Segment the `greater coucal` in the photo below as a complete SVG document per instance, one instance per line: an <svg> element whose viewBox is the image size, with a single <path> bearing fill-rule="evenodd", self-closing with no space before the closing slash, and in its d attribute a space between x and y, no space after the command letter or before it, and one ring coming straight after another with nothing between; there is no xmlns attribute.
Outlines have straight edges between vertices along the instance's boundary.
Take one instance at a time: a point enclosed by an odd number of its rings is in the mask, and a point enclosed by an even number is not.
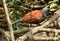
<svg viewBox="0 0 60 41"><path fill-rule="evenodd" d="M48 8L46 7L41 10L34 10L30 12L28 12L28 13L24 15L22 19L19 19L13 22L13 24L19 22L20 21L26 23L39 23L45 19L47 17L48 13Z"/></svg>

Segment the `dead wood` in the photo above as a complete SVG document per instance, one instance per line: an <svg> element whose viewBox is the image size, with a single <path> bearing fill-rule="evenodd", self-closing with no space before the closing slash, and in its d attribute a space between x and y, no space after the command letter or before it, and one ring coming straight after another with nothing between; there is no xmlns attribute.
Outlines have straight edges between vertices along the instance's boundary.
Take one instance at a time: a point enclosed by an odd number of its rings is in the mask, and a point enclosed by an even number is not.
<svg viewBox="0 0 60 41"><path fill-rule="evenodd" d="M15 41L14 36L12 25L11 21L10 20L8 11L6 3L6 0L2 0L3 2L4 9L5 11L6 17L8 24L10 32L11 38L12 41Z"/></svg>
<svg viewBox="0 0 60 41"><path fill-rule="evenodd" d="M8 8L8 12L9 11L13 10L13 8ZM0 10L4 10L1 6L0 9Z"/></svg>
<svg viewBox="0 0 60 41"><path fill-rule="evenodd" d="M60 29L60 16L57 20L57 23Z"/></svg>
<svg viewBox="0 0 60 41"><path fill-rule="evenodd" d="M34 36L34 40L58 40L60 37L44 37Z"/></svg>
<svg viewBox="0 0 60 41"><path fill-rule="evenodd" d="M40 28L39 31L43 31L50 32L56 32L60 33L60 29L57 30L57 29L45 28ZM15 29L14 34L22 33L23 32L29 31L34 28L25 28L21 30L16 30Z"/></svg>
<svg viewBox="0 0 60 41"><path fill-rule="evenodd" d="M2 38L5 37L7 41L11 40L10 39L10 34L4 30L0 28L0 33L3 33L0 35L3 35Z"/></svg>
<svg viewBox="0 0 60 41"><path fill-rule="evenodd" d="M16 30L15 29L14 34L22 33L23 32L27 32L31 30L32 29L34 28L30 28L24 27L24 28L20 30Z"/></svg>

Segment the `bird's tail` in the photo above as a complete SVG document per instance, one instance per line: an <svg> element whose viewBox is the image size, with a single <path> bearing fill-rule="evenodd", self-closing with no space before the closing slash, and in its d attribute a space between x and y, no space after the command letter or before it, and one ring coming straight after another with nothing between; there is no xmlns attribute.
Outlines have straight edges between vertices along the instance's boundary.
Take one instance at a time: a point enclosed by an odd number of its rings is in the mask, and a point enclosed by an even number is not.
<svg viewBox="0 0 60 41"><path fill-rule="evenodd" d="M19 20L15 20L15 21L11 23L14 24L18 22L22 22L23 19L17 19Z"/></svg>

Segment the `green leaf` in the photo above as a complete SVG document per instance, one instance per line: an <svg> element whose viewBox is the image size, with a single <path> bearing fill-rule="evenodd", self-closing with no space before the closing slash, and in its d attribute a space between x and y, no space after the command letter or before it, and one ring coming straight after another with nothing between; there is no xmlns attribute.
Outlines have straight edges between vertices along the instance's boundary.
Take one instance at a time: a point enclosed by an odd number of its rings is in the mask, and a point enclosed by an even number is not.
<svg viewBox="0 0 60 41"><path fill-rule="evenodd" d="M21 29L23 28L23 27L18 23L14 24L13 26L15 30L18 29L16 30Z"/></svg>
<svg viewBox="0 0 60 41"><path fill-rule="evenodd" d="M54 3L50 5L50 9L48 10L52 11L55 11L56 10L58 5L55 3Z"/></svg>

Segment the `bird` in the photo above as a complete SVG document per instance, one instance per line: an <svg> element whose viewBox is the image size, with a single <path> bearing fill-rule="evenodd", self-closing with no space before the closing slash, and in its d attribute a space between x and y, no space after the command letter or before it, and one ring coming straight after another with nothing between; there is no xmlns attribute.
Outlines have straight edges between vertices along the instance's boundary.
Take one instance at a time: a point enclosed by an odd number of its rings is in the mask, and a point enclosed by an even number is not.
<svg viewBox="0 0 60 41"><path fill-rule="evenodd" d="M20 21L24 23L33 23L37 24L44 20L44 18L45 20L48 14L48 8L46 7L40 10L33 10L25 14L22 19L19 19L13 22L13 24L14 24Z"/></svg>

